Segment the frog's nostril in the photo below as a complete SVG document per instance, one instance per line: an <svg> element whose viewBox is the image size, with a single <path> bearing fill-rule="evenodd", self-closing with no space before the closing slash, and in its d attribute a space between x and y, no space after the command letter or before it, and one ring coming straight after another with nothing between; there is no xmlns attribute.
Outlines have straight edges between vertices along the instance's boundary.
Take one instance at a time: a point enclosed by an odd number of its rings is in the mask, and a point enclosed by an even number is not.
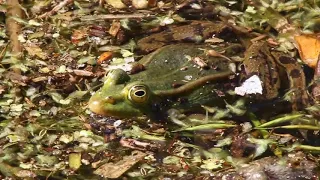
<svg viewBox="0 0 320 180"><path fill-rule="evenodd" d="M112 96L107 96L104 100L105 102L111 104L115 104L116 101L115 100Z"/></svg>

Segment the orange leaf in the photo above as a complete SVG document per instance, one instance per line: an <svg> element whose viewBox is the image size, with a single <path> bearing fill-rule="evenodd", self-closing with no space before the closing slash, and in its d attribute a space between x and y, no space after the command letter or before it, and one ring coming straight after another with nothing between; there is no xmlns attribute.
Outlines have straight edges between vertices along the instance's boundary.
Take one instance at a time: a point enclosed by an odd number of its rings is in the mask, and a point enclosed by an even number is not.
<svg viewBox="0 0 320 180"><path fill-rule="evenodd" d="M85 29L75 30L74 30L71 36L71 42L75 44L79 43L79 42L88 36L87 31L87 29L83 28Z"/></svg>
<svg viewBox="0 0 320 180"><path fill-rule="evenodd" d="M320 51L320 39L318 36L314 35L298 35L300 36L295 36L294 38L298 47L299 53L301 58L305 64L306 64L310 67L315 68L315 67L317 63Z"/></svg>
<svg viewBox="0 0 320 180"><path fill-rule="evenodd" d="M106 52L105 52L100 55L97 61L99 65L100 64L101 64L105 61L107 61L111 59L112 57L112 52L108 52L110 51Z"/></svg>

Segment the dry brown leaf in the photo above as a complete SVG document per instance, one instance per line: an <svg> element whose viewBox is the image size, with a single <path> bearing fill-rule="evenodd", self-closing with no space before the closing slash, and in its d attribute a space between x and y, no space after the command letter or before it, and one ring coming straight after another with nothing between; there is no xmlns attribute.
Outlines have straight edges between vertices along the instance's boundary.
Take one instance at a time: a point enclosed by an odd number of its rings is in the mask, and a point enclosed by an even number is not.
<svg viewBox="0 0 320 180"><path fill-rule="evenodd" d="M25 179L31 178L35 178L37 176L36 173L33 172L29 170L20 170L16 172L15 171L15 175L20 178L27 178Z"/></svg>
<svg viewBox="0 0 320 180"><path fill-rule="evenodd" d="M34 82L36 82L47 81L48 79L48 77L46 76L39 76L41 77L37 77L31 80Z"/></svg>
<svg viewBox="0 0 320 180"><path fill-rule="evenodd" d="M137 9L144 9L148 7L148 1L146 0L132 0L132 6Z"/></svg>
<svg viewBox="0 0 320 180"><path fill-rule="evenodd" d="M109 34L114 37L117 35L121 27L121 25L119 21L113 21L111 26L109 30Z"/></svg>
<svg viewBox="0 0 320 180"><path fill-rule="evenodd" d="M106 0L107 4L108 4L117 9L122 9L128 7L120 0Z"/></svg>
<svg viewBox="0 0 320 180"><path fill-rule="evenodd" d="M76 75L81 76L89 76L87 77L92 76L93 76L93 73L89 71L83 70L73 70Z"/></svg>
<svg viewBox="0 0 320 180"><path fill-rule="evenodd" d="M305 63L310 67L315 68L315 67L317 63L320 51L320 39L318 36L314 35L297 35L299 36L295 36L294 38L298 47L299 52L300 56L304 63Z"/></svg>
<svg viewBox="0 0 320 180"><path fill-rule="evenodd" d="M48 58L48 57L47 53L43 51L40 47L34 44L33 44L29 43L31 44L26 44L25 47L26 50L30 56L36 56L44 60Z"/></svg>
<svg viewBox="0 0 320 180"><path fill-rule="evenodd" d="M88 35L88 29L86 28L82 28L84 29L77 29L73 31L71 38L71 42L75 44L79 43L81 40L85 39Z"/></svg>
<svg viewBox="0 0 320 180"><path fill-rule="evenodd" d="M94 174L100 175L100 176L108 178L118 178L133 166L138 162L144 158L147 154L143 152L139 151L134 151L133 150L132 155L126 156L121 160L115 163L107 163L101 166L96 170L95 169Z"/></svg>
<svg viewBox="0 0 320 180"><path fill-rule="evenodd" d="M199 57L196 57L192 59L194 63L195 63L202 68L204 68L208 67L208 65L204 60Z"/></svg>
<svg viewBox="0 0 320 180"><path fill-rule="evenodd" d="M27 86L28 84L29 78L28 76L24 76L18 73L14 72L9 72L5 74L6 78L11 80L13 82L18 84L22 86Z"/></svg>
<svg viewBox="0 0 320 180"><path fill-rule="evenodd" d="M5 93L5 91L7 87L0 85L0 93L1 95L4 91Z"/></svg>

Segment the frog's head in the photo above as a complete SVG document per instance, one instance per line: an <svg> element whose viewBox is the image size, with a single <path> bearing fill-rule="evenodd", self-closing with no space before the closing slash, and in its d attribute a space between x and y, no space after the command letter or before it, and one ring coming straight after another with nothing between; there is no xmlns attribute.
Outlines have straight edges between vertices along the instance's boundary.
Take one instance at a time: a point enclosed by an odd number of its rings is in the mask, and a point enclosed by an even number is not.
<svg viewBox="0 0 320 180"><path fill-rule="evenodd" d="M126 72L121 69L116 69L109 72L104 83L103 87L92 96L89 101L89 109L95 113L102 115L108 116L121 117L129 117L140 116L146 113L150 107L150 101L153 95L149 88L144 84L140 82L134 82L130 83L130 77Z"/></svg>

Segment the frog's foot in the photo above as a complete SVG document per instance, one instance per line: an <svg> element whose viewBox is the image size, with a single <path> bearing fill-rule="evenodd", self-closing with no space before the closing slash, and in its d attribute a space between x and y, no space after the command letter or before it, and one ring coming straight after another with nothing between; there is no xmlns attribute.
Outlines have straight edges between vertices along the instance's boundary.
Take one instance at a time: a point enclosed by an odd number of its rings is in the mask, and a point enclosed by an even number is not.
<svg viewBox="0 0 320 180"><path fill-rule="evenodd" d="M313 83L311 87L312 87L311 91L311 95L310 100L311 98L310 104L312 104L312 106L307 108L307 111L315 117L318 118L320 117L319 108L320 110L320 61L318 61L316 65L313 79Z"/></svg>
<svg viewBox="0 0 320 180"><path fill-rule="evenodd" d="M299 89L293 89L293 90L289 92L290 100L292 104L292 110L297 111L301 110L308 106L310 104L309 102L309 98L305 89L297 88ZM320 94L320 85L319 87L319 96ZM320 99L320 96L319 97Z"/></svg>
<svg viewBox="0 0 320 180"><path fill-rule="evenodd" d="M312 92L312 97L316 100L314 101L319 101L320 99L320 84L319 83L315 83L317 84L313 87Z"/></svg>
<svg viewBox="0 0 320 180"><path fill-rule="evenodd" d="M314 82L312 90L312 96L315 102L319 102L320 100L320 80L319 82L320 78L320 62L319 59L316 65L314 75L314 79L313 77Z"/></svg>

